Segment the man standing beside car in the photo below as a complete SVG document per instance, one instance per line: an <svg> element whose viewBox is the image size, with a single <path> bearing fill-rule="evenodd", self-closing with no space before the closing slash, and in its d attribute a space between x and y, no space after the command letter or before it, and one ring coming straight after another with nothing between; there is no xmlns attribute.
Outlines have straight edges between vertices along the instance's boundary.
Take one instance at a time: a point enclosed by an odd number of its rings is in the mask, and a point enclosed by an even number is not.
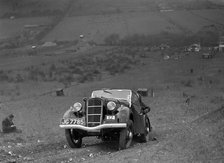
<svg viewBox="0 0 224 163"><path fill-rule="evenodd" d="M145 104L142 100L142 98L140 94L139 96L139 100L141 108L142 108L141 113L144 114L148 114L146 113L150 112L151 108Z"/></svg>

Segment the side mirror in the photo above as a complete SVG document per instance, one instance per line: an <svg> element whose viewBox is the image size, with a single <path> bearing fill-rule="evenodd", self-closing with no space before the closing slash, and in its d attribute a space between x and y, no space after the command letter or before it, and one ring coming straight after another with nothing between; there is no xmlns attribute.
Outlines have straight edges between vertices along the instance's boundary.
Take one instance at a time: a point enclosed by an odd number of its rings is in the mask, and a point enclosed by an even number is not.
<svg viewBox="0 0 224 163"><path fill-rule="evenodd" d="M148 95L148 89L146 88L139 88L137 91L137 93L143 97L147 97Z"/></svg>

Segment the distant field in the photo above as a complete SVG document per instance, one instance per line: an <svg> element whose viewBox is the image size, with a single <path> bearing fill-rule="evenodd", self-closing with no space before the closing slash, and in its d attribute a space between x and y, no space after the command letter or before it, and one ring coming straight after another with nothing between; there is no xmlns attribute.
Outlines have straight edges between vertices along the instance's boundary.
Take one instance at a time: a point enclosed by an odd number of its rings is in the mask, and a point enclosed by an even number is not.
<svg viewBox="0 0 224 163"><path fill-rule="evenodd" d="M51 17L37 17L33 18L20 18L11 20L9 19L0 19L0 40L3 39L12 37L19 34L20 33L24 30L24 26L27 25L47 25L51 24Z"/></svg>
<svg viewBox="0 0 224 163"><path fill-rule="evenodd" d="M112 0L94 0L96 1L90 0L76 0L76 1L71 8L73 9L69 11L68 15L72 16L89 15L109 14L114 13L128 12L143 11L158 11L157 6L154 2L154 0Z"/></svg>
<svg viewBox="0 0 224 163"><path fill-rule="evenodd" d="M97 15L65 17L49 34L44 37L43 41L64 40L75 40L79 39L79 35L84 34L87 40L91 40L102 43L105 37L111 34L117 33L121 38L128 35L139 34L143 34L147 35L156 34L166 31L166 32L177 33L184 33L188 32L190 33L194 33L198 31L205 26L214 25L222 27L224 23L224 11L216 9L212 10L205 10L183 11L161 12L139 12L123 13L115 14ZM24 25L50 25L52 22L52 17L37 17L33 18L20 18L12 20L8 19L0 19L0 39L9 38L19 34L24 29Z"/></svg>
<svg viewBox="0 0 224 163"><path fill-rule="evenodd" d="M119 34L120 37L136 34L141 34L148 35L157 34L162 32L179 33L195 33L206 26L214 25L222 28L224 20L222 6L211 6L215 9L208 9L210 3L205 0L193 1L195 0L186 1L183 3L179 0L159 0L161 1L153 0L83 0L78 0L74 1L66 0L30 0L19 4L15 10L12 9L12 6L4 4L0 1L0 16L8 13L10 17L14 12L16 19L12 20L6 19L0 19L0 39L12 37L20 33L24 25L31 24L57 24L43 39L43 41L66 40L77 40L81 34L85 35L86 40L101 43L103 42L105 37L112 34ZM63 17L58 24L45 17L43 17L49 15L53 16L55 13ZM174 10L170 12L159 12L167 9ZM22 17L33 17L31 18L18 18L16 14L20 15ZM187 8L183 8L183 4L185 4ZM178 5L182 5L179 9Z"/></svg>
<svg viewBox="0 0 224 163"><path fill-rule="evenodd" d="M188 32L191 33L195 33L205 26L214 25L218 25L222 22L222 18L223 12L219 10L197 10L193 11L182 11L160 12L141 12L125 13L106 15L77 16L71 17L67 17L52 31L44 38L44 41L57 40L74 40L78 39L80 34L84 34L87 40L92 40L98 42L102 42L106 36L114 33L119 34L121 38L128 35L139 34L143 34L147 35L156 34L163 32L180 33L180 32L184 33ZM214 21L209 20L213 19Z"/></svg>
<svg viewBox="0 0 224 163"><path fill-rule="evenodd" d="M217 10L213 9L215 10L208 10L192 11L192 14L196 14L195 15L205 19L206 20L207 20L214 23L214 24L218 24L224 26L224 10L216 9Z"/></svg>
<svg viewBox="0 0 224 163"><path fill-rule="evenodd" d="M208 25L213 24L213 23L198 16L193 15L191 12L192 11L173 11L175 12L170 12L164 13L164 17L165 15L170 21L171 19L171 23L175 24L178 27L183 29L183 32L187 31L192 32L196 32L202 28L203 26L207 26ZM200 10L196 11L199 13L202 11ZM205 11L209 12L211 11L207 10Z"/></svg>
<svg viewBox="0 0 224 163"><path fill-rule="evenodd" d="M90 16L68 17L63 20L55 29L43 39L47 41L52 40L71 40L78 39L80 34L84 34L88 39L88 40L92 40L101 42L107 36L114 33L119 34L121 37L138 33L139 34L154 34L159 33L163 31L176 32L181 32L157 13L153 12L143 12L141 13L120 14L110 15L104 15L106 16L100 15Z"/></svg>
<svg viewBox="0 0 224 163"><path fill-rule="evenodd" d="M16 14L22 15L25 17L31 17L32 15L31 13L37 12L38 11L39 13L42 12L57 10L63 11L66 7L69 2L69 0L30 0L22 1L18 2L18 4L14 6L13 5L12 1L5 0L1 0L0 3L0 17L4 16L6 14Z"/></svg>

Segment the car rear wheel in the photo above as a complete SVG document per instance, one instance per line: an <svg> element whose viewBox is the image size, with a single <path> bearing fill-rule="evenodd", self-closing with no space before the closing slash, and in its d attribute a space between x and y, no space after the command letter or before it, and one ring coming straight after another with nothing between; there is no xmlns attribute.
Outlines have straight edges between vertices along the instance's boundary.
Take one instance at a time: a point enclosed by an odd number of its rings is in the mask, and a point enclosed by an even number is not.
<svg viewBox="0 0 224 163"><path fill-rule="evenodd" d="M148 142L150 138L151 126L149 118L146 116L145 117L145 131L142 135L141 133L139 140L140 138L140 142Z"/></svg>
<svg viewBox="0 0 224 163"><path fill-rule="evenodd" d="M72 148L80 148L82 144L82 138L78 132L76 130L72 129L65 129L65 133L66 139L68 143L68 145Z"/></svg>
<svg viewBox="0 0 224 163"><path fill-rule="evenodd" d="M126 128L121 130L120 132L119 141L119 149L125 149L130 147L132 143L133 137L133 121L131 120L129 120L127 124L127 127Z"/></svg>

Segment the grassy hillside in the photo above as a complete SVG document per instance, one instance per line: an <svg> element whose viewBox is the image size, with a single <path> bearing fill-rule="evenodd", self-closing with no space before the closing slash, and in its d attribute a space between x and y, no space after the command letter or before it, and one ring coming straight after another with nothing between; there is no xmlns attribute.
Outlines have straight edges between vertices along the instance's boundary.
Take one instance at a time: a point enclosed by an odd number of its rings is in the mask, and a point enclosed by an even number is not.
<svg viewBox="0 0 224 163"><path fill-rule="evenodd" d="M76 0L76 2L72 5L71 9L68 14L71 16L75 16L94 15L100 15L115 14L131 12L154 11L158 11L158 7L155 3L154 0L93 0L95 1L89 0Z"/></svg>
<svg viewBox="0 0 224 163"><path fill-rule="evenodd" d="M181 10L188 9L186 10L208 9L212 9L223 8L222 3L217 4L217 0L215 4L210 0L184 0L186 1L180 0L121 0L123 1L117 0L93 0L95 1L87 0L78 0L74 1L68 0L0 0L0 17L7 17L13 14L20 17L41 16L57 15L62 13L66 10L69 16L92 15L113 14L120 13L150 11L158 11L162 9L168 9ZM67 8L69 5L70 9L68 11Z"/></svg>
<svg viewBox="0 0 224 163"><path fill-rule="evenodd" d="M221 32L223 29L223 16L223 11L219 9L215 10L205 10L183 11L161 12L147 12L125 13L106 15L77 16L71 17L67 17L62 21L43 39L44 41L61 40L79 40L79 35L84 34L86 42L93 41L97 43L104 43L105 38L112 34L117 34L120 38L124 38L126 36L131 36L136 34L143 35L154 35L159 34L164 32L171 33L187 35L185 34L192 35L208 27L213 27L212 31L217 32Z"/></svg>
<svg viewBox="0 0 224 163"><path fill-rule="evenodd" d="M24 17L43 16L49 16L62 14L67 7L69 3L69 0L13 0L1 0L0 3L0 17L7 18L11 17L9 16Z"/></svg>
<svg viewBox="0 0 224 163"><path fill-rule="evenodd" d="M63 136L58 127L59 120L64 112L74 101L79 100L86 96L89 97L91 90L102 88L129 88L136 89L139 87L144 87L155 90L155 98L148 98L144 100L153 108L151 114L153 125L159 128L161 124L166 125L175 121L187 120L191 120L191 118L211 110L219 106L223 103L223 84L224 79L223 68L224 55L217 55L213 60L204 60L198 55L182 55L178 54L179 58L178 61L172 54L170 60L164 60L163 55L159 52L146 52L142 58L143 49L129 48L123 48L119 49L112 49L98 50L94 53L84 54L95 59L78 59L74 56L70 56L62 55L54 61L55 67L53 72L53 81L44 81L41 77L43 73L42 68L44 64L47 67L52 65L38 63L40 64L29 70L27 68L24 73L31 73L35 80L13 81L6 83L1 83L1 99L3 100L1 106L1 119L6 115L12 112L16 115L16 123L23 131L23 135L28 137L41 137L44 139L51 135L58 135ZM81 71L82 77L86 77L85 82L73 83L63 90L65 91L65 97L57 97L54 91L59 87L65 87L61 83L57 83L57 77L62 77L69 81L64 75L72 73L73 77L77 77L75 72ZM190 96L190 105L185 104L186 96ZM132 63L128 57L133 57L138 62ZM99 73L90 70L99 70ZM49 77L46 71L45 77ZM103 60L99 64L97 61ZM189 72L193 68L193 73ZM57 74L63 72L66 74ZM127 54L123 54L126 50ZM63 58L64 62L60 62ZM46 62L42 59L42 63ZM105 59L105 54L108 55ZM107 64L109 62L112 64Z"/></svg>
<svg viewBox="0 0 224 163"><path fill-rule="evenodd" d="M168 9L183 10L183 9L187 10L191 10L206 9L211 9L222 8L224 7L217 4L218 3L213 3L213 0L158 0L160 1L155 1L160 7L164 9Z"/></svg>

